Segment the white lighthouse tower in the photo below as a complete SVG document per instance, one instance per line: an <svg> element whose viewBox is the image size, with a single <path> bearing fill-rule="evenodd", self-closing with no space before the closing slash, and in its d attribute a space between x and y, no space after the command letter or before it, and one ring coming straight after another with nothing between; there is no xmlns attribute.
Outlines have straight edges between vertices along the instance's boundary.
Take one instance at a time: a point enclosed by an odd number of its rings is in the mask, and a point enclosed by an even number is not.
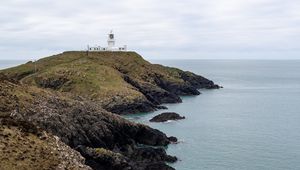
<svg viewBox="0 0 300 170"><path fill-rule="evenodd" d="M115 42L115 41L113 32L112 29L108 35L108 41L107 39L108 46L107 50L112 51L114 50Z"/></svg>
<svg viewBox="0 0 300 170"><path fill-rule="evenodd" d="M109 34L108 33L108 38L107 40L108 46L106 47L97 46L97 45L93 47L88 46L88 51L127 51L127 46L125 45L122 47L115 47L115 36L112 30L111 30Z"/></svg>

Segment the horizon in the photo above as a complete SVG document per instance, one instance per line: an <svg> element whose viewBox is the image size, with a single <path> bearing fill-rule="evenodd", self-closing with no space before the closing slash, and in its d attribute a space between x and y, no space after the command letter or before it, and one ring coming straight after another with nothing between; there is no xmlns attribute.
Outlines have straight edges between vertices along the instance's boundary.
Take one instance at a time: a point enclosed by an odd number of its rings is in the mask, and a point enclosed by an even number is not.
<svg viewBox="0 0 300 170"><path fill-rule="evenodd" d="M175 60L173 61L182 60L213 60L220 61L224 60L224 61L228 60L228 61L232 60L251 61L300 61L300 58L263 58L172 58L168 57L156 58L148 58L142 55L143 59L150 61L162 61L166 60L168 61ZM4 59L0 58L0 61L20 61L27 62L31 61L33 62L47 57L51 57L55 55L63 53L63 52L60 53L52 54L48 56L44 56L39 58L29 59L31 58L19 59L15 58L9 59Z"/></svg>
<svg viewBox="0 0 300 170"><path fill-rule="evenodd" d="M177 0L160 2L156 0L145 0L141 1L133 0L118 1L102 3L95 0L77 1L64 0L59 2L30 0L24 2L17 0L0 2L2 8L0 20L3 25L0 29L1 47L0 59L34 60L64 51L85 49L87 45L105 45L107 34L112 28L115 32L117 45L127 44L130 51L136 51L148 60L157 59L242 59L300 60L300 55L300 2L289 0L283 2L279 0L219 0L212 2L193 0L186 2Z"/></svg>

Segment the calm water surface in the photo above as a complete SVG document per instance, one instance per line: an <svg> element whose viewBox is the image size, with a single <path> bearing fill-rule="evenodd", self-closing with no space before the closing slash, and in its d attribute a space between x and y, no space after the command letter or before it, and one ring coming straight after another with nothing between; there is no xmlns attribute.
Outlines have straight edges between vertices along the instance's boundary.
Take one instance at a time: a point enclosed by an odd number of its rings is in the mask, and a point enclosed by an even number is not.
<svg viewBox="0 0 300 170"><path fill-rule="evenodd" d="M194 97L183 97L183 104L168 104L169 111L177 112L187 117L187 119L180 121L165 123L150 123L149 119L162 112L162 110L151 113L146 113L128 116L125 118L147 124L164 132L170 135L178 137L181 143L168 146L167 152L172 155L176 155L181 161L170 165L179 170L199 170L203 169L222 170L238 170L242 169L251 170L285 170L290 169L295 170L300 169L300 61L253 61L225 60L197 60L175 61L167 60L169 61L153 61L153 63L159 63L165 65L172 66L187 70L200 74L213 80L224 87L224 89L218 90L201 90L202 95Z"/></svg>

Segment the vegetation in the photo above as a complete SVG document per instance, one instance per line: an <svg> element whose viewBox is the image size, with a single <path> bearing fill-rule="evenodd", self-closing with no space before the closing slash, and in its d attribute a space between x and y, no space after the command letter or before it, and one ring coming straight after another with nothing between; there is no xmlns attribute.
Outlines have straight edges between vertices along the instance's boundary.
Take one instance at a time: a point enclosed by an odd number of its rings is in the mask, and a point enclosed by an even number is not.
<svg viewBox="0 0 300 170"><path fill-rule="evenodd" d="M164 67L160 65L155 65L148 62L135 52L89 52L88 54L85 52L64 52L64 53L41 59L35 62L31 62L12 68L1 71L10 78L17 79L22 83L39 87L50 88L62 92L68 92L85 97L106 105L116 100L120 102L126 102L131 103L137 100L145 100L145 96L131 85L124 81L123 75L129 76L140 82L145 82L155 84L154 78L158 75L166 80L170 81L170 82L183 83L183 80L181 79L179 74L180 70L174 68Z"/></svg>
<svg viewBox="0 0 300 170"><path fill-rule="evenodd" d="M84 165L84 159L79 153L75 151L70 148L53 136L44 132L36 127L32 124L27 122L22 121L14 120L10 118L0 118L0 152L1 150L0 159L0 169L8 169L6 170L15 169L35 169L39 170L48 169L91 169Z"/></svg>

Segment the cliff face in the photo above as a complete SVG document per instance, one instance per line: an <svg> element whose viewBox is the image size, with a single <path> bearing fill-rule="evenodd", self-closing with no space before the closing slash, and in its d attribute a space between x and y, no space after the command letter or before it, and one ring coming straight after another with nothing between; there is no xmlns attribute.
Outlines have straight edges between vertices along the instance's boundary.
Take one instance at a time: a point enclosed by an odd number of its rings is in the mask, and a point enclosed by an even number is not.
<svg viewBox="0 0 300 170"><path fill-rule="evenodd" d="M10 128L2 123L9 119L18 122L26 122L32 124L29 129L36 127L50 136L58 136L57 141L62 142L81 153L85 158L85 163L94 169L173 169L164 163L177 161L176 157L168 156L163 148L177 139L173 137L170 138L160 131L141 124L132 123L115 114L132 113L148 111L160 108L159 104L181 102L179 95L199 95L198 88L220 88L208 79L189 72L185 72L178 69L151 64L134 52L93 52L88 54L84 52L66 52L61 54L42 59L34 63L30 62L17 67L0 71L0 116L2 128ZM77 156L75 161L79 168L90 168L81 165L83 158ZM39 142L39 135L34 134L34 142ZM50 147L52 143L47 141L43 144ZM21 127L17 122L15 130ZM58 164L48 166L53 167L60 164L58 159ZM24 160L30 159L28 155Z"/></svg>
<svg viewBox="0 0 300 170"><path fill-rule="evenodd" d="M175 161L177 158L169 156L160 149L151 148L154 146L162 147L168 145L171 141L165 134L157 130L144 125L130 122L120 117L101 108L101 106L82 98L75 100L59 92L25 85L9 79L2 75L0 79L0 85L1 91L0 96L1 102L0 113L1 126L8 128L4 122L8 119L17 122L25 122L33 126L26 126L28 131L34 131L35 137L31 139L37 144L39 141L38 133L42 133L35 128L36 126L50 134L58 137L58 139L81 153L86 159L86 164L95 169L146 169L154 164L168 169L171 168L164 163L166 161ZM53 167L60 165L58 155L52 155L58 163L47 165ZM48 148L53 145L45 140L43 146ZM44 154L45 160L52 150L56 150L55 147ZM0 146L6 145L1 135L0 136ZM24 161L31 159L30 155L24 154ZM142 144L149 146L142 150L138 146ZM143 154L153 154L153 157L142 157ZM21 123L13 123L18 129ZM78 158L78 164L83 160ZM19 142L19 138L13 139ZM24 141L28 140L25 137ZM18 147L17 144L13 147ZM13 141L10 143L17 143ZM8 153L7 157L10 157Z"/></svg>
<svg viewBox="0 0 300 170"><path fill-rule="evenodd" d="M75 97L80 96L93 101L100 105L107 110L119 114L127 113L146 112L155 110L157 106L163 103L176 103L181 102L179 95L196 95L200 94L197 88L219 88L219 86L214 84L213 82L205 78L190 72L185 72L175 68L165 67L160 65L152 64L144 60L141 56L134 52L67 52L42 59L32 64L32 62L13 68L2 71L9 77L18 80L25 84L51 89L61 92L67 92Z"/></svg>

